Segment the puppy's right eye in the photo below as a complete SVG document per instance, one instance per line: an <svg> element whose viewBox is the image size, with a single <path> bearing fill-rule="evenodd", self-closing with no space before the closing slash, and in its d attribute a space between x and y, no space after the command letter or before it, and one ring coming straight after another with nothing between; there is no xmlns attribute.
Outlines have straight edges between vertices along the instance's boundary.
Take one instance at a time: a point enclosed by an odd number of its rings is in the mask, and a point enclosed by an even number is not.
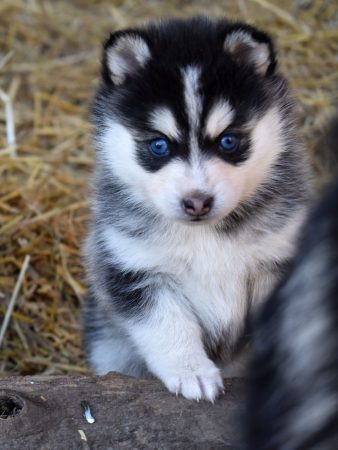
<svg viewBox="0 0 338 450"><path fill-rule="evenodd" d="M167 156L169 153L169 143L166 139L162 138L158 138L151 141L150 140L149 147L152 154L158 157Z"/></svg>

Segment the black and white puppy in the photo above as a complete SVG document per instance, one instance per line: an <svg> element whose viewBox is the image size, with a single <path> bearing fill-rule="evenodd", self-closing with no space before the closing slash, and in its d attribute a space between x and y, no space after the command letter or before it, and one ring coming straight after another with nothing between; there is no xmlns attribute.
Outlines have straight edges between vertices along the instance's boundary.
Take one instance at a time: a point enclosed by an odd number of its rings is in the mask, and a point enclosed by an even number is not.
<svg viewBox="0 0 338 450"><path fill-rule="evenodd" d="M253 343L254 358L249 373L249 387L246 428L248 432L246 439L248 449L257 450L293 449L332 450L337 449L338 439L338 231L338 180L328 191L312 215L306 228L299 253L287 278L283 281L274 294L265 304L256 322Z"/></svg>
<svg viewBox="0 0 338 450"><path fill-rule="evenodd" d="M93 107L94 138L97 156L92 204L93 219L85 250L89 287L85 311L85 335L90 364L98 375L116 371L135 376L142 376L150 373L160 378L170 391L192 399L214 399L222 388L221 368L231 366L245 329L246 319L251 308L264 300L293 256L296 239L306 213L310 194L308 162L296 134L293 110L285 80L276 71L276 61L272 42L266 34L244 24L198 17L188 20L172 20L112 34L104 47L102 78Z"/></svg>

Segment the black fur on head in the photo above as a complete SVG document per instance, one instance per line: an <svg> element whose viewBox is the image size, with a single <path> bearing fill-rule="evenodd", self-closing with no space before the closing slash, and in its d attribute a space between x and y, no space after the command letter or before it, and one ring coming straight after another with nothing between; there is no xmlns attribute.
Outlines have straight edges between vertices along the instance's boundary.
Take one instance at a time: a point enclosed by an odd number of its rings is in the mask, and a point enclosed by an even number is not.
<svg viewBox="0 0 338 450"><path fill-rule="evenodd" d="M126 79L136 74L137 70L143 68L153 58L158 62L162 60L170 65L200 63L201 57L210 64L220 61L226 62L230 59L241 67L247 66L264 76L272 74L276 67L276 57L273 43L267 34L249 25L242 23L233 23L225 19L214 22L205 17L199 16L188 21L178 20L164 21L146 28L128 29L112 33L104 45L102 71L103 79L109 84L114 81L114 61L110 65L110 57L114 52L118 61L125 62ZM141 54L143 61L138 58L138 50ZM121 84L122 80L116 84Z"/></svg>
<svg viewBox="0 0 338 450"><path fill-rule="evenodd" d="M198 16L188 20L175 19L151 24L147 27L123 30L112 34L104 45L102 61L102 82L93 109L93 122L98 125L97 134L101 132L103 117L118 117L119 121L143 134L152 131L149 126L148 118L155 106L164 105L172 111L181 128L183 149L187 148L185 143L189 130L189 121L185 109L182 82L182 69L191 66L201 69L200 88L203 100L202 111L202 122L204 121L214 103L221 98L230 102L236 114L234 125L236 129L268 109L272 103L285 96L287 89L284 79L275 73L276 65L276 57L272 41L265 33L243 23L235 23L224 19L216 21L212 21L205 17ZM282 110L288 113L288 99ZM238 162L244 161L248 155L242 154ZM201 148L210 144L201 141ZM181 149L177 147L177 154L182 155Z"/></svg>

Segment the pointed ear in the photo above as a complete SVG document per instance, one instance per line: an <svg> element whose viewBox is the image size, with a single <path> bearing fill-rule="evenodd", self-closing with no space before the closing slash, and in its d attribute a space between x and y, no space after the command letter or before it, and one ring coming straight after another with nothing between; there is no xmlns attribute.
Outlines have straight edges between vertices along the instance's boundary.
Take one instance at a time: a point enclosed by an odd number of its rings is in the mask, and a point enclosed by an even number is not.
<svg viewBox="0 0 338 450"><path fill-rule="evenodd" d="M271 39L264 33L259 31L252 27L244 25L230 31L226 36L224 42L224 49L237 63L253 66L255 71L263 76L272 74L276 66L275 53Z"/></svg>
<svg viewBox="0 0 338 450"><path fill-rule="evenodd" d="M104 46L103 65L103 75L105 79L111 81L116 85L120 85L125 81L127 77L132 76L147 63L151 56L149 47L144 39L137 31L131 30L127 30L112 34Z"/></svg>

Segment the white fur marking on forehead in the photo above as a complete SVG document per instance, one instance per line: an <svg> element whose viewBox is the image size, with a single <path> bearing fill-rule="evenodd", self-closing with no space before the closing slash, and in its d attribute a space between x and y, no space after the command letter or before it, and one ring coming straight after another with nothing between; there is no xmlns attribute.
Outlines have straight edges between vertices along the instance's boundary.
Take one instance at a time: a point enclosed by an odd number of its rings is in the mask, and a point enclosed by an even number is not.
<svg viewBox="0 0 338 450"><path fill-rule="evenodd" d="M111 78L115 84L122 84L126 76L136 72L138 67L143 67L151 56L148 46L142 38L137 36L121 36L112 47L107 50L107 60L108 66L111 72Z"/></svg>
<svg viewBox="0 0 338 450"><path fill-rule="evenodd" d="M184 90L184 95L186 111L191 129L192 133L197 129L199 125L202 108L202 101L199 90L199 83L201 71L198 67L189 66L182 70Z"/></svg>
<svg viewBox="0 0 338 450"><path fill-rule="evenodd" d="M231 106L228 102L224 100L219 100L211 109L208 115L206 120L205 133L211 138L215 138L219 136L231 123L234 117L234 112Z"/></svg>
<svg viewBox="0 0 338 450"><path fill-rule="evenodd" d="M162 106L155 109L151 114L149 121L151 127L155 130L160 132L169 138L173 139L178 140L180 135L179 130L177 126L176 120L173 114L169 108Z"/></svg>

